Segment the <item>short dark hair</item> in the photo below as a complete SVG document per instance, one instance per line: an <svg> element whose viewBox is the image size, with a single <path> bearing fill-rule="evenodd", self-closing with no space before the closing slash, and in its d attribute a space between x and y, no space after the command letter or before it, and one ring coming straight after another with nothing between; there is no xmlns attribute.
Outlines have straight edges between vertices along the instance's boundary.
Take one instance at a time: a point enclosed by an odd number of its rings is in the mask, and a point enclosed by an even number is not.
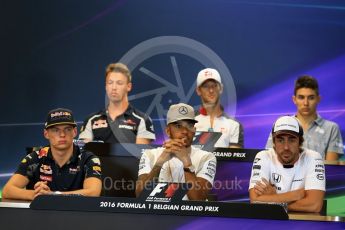
<svg viewBox="0 0 345 230"><path fill-rule="evenodd" d="M299 90L301 88L307 88L311 89L315 91L318 96L319 94L319 88L317 80L313 77L308 75L302 75L295 81L294 94L295 96L298 89Z"/></svg>

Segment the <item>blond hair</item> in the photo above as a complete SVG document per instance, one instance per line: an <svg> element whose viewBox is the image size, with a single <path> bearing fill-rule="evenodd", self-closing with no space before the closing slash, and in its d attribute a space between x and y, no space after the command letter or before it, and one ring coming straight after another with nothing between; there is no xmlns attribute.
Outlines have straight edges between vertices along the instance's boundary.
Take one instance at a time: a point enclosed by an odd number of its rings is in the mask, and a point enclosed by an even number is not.
<svg viewBox="0 0 345 230"><path fill-rule="evenodd" d="M131 82L131 78L132 78L130 71L126 65L122 63L112 63L108 65L106 69L105 78L107 78L108 74L112 72L119 73L121 73L127 77L128 82Z"/></svg>

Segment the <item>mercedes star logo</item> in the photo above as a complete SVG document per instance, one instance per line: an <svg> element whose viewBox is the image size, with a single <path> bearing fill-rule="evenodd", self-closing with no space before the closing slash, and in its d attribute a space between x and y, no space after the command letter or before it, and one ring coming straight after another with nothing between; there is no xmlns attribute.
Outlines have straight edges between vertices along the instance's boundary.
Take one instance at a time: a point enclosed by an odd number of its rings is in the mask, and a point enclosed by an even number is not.
<svg viewBox="0 0 345 230"><path fill-rule="evenodd" d="M184 106L181 106L179 109L179 113L183 115L186 115L188 113L188 109Z"/></svg>

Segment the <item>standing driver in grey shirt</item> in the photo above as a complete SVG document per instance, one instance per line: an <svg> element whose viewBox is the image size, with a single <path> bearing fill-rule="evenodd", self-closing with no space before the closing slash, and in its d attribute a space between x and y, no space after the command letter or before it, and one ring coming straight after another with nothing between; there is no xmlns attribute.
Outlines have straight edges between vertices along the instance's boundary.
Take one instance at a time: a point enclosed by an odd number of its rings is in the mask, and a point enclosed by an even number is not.
<svg viewBox="0 0 345 230"><path fill-rule="evenodd" d="M324 159L332 161L338 160L339 156L344 154L342 137L338 125L334 122L323 119L317 112L317 107L320 102L321 98L319 94L319 88L317 80L310 76L305 75L300 77L295 81L294 94L292 99L297 108L297 112L295 115L303 128L304 132L304 140L303 147L319 152ZM266 144L266 148L272 147L272 137L271 134Z"/></svg>

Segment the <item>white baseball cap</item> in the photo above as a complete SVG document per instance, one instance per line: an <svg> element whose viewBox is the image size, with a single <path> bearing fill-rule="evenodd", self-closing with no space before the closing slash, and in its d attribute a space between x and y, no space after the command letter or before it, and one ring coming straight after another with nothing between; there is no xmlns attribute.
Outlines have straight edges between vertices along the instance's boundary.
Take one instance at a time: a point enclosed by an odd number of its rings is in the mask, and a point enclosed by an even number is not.
<svg viewBox="0 0 345 230"><path fill-rule="evenodd" d="M178 103L180 104L175 104L171 105L167 113L167 124L182 120L190 120L196 123L199 121L195 120L195 113L193 107L189 105L182 103Z"/></svg>
<svg viewBox="0 0 345 230"><path fill-rule="evenodd" d="M216 81L221 84L221 78L219 72L216 70L211 68L207 68L202 70L198 73L197 80L197 87L198 87L203 84L206 80L212 79Z"/></svg>
<svg viewBox="0 0 345 230"><path fill-rule="evenodd" d="M274 124L272 128L272 134L276 135L281 134L290 134L296 136L303 136L303 130L300 125L297 119L293 116L283 116L279 118L278 118Z"/></svg>

